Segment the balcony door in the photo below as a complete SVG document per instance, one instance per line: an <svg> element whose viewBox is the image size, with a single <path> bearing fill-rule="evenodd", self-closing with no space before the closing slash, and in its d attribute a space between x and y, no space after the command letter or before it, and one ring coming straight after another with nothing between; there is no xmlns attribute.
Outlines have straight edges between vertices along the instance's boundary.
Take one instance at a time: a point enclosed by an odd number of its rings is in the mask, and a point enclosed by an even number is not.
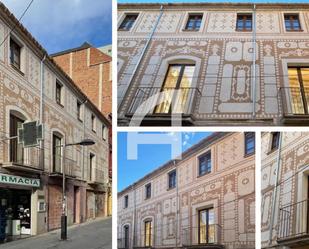
<svg viewBox="0 0 309 249"><path fill-rule="evenodd" d="M175 106L175 113L182 113L186 108L189 100L193 98L192 94L194 94L191 87L195 68L195 65L179 64L170 64L161 90L161 95L158 101L159 104L155 107L154 113L159 114L171 114L172 102ZM178 90L177 93L172 90Z"/></svg>
<svg viewBox="0 0 309 249"><path fill-rule="evenodd" d="M10 137L11 138L10 141L10 161L15 163L22 164L23 164L24 160L24 151L23 147L21 143L18 143L17 134L18 136L18 129L21 128L24 121L21 119L11 114L10 117ZM12 138L13 137L17 137L16 138Z"/></svg>
<svg viewBox="0 0 309 249"><path fill-rule="evenodd" d="M53 172L60 173L62 172L61 167L61 151L62 149L61 144L62 138L56 134L53 134Z"/></svg>
<svg viewBox="0 0 309 249"><path fill-rule="evenodd" d="M291 101L291 105L293 114L309 114L309 67L289 67L288 69L289 81L289 90Z"/></svg>
<svg viewBox="0 0 309 249"><path fill-rule="evenodd" d="M212 208L206 208L208 209L199 210L198 217L198 243L201 244L205 244L214 243L215 241L215 234L214 215L214 209Z"/></svg>
<svg viewBox="0 0 309 249"><path fill-rule="evenodd" d="M129 226L127 225L125 226L124 227L124 247L125 249L129 248Z"/></svg>
<svg viewBox="0 0 309 249"><path fill-rule="evenodd" d="M145 229L144 233L145 237L145 247L152 247L152 221L150 220L146 220L144 226L145 224Z"/></svg>

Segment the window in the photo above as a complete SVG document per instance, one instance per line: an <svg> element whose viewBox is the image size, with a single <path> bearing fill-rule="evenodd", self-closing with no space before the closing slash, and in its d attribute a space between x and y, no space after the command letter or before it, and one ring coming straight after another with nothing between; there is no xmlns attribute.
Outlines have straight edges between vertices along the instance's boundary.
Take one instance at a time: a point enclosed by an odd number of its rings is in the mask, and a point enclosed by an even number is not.
<svg viewBox="0 0 309 249"><path fill-rule="evenodd" d="M249 155L254 154L255 150L255 133L253 132L246 132L245 135L245 155Z"/></svg>
<svg viewBox="0 0 309 249"><path fill-rule="evenodd" d="M176 187L176 170L174 170L168 173L168 188L171 189L175 187Z"/></svg>
<svg viewBox="0 0 309 249"><path fill-rule="evenodd" d="M95 162L94 164L95 156L95 155L91 153L90 152L89 161L89 180L92 181L93 179L93 173Z"/></svg>
<svg viewBox="0 0 309 249"><path fill-rule="evenodd" d="M13 162L21 164L23 164L24 160L24 151L23 147L21 143L18 143L18 139L16 138L12 138L14 139L10 139L10 161ZM18 134L18 129L21 128L24 121L18 117L12 114L10 114L10 137L16 137Z"/></svg>
<svg viewBox="0 0 309 249"><path fill-rule="evenodd" d="M186 26L185 30L195 31L199 31L201 24L203 16L202 14L189 14L188 20Z"/></svg>
<svg viewBox="0 0 309 249"><path fill-rule="evenodd" d="M107 139L107 128L104 123L103 125L102 123L102 139L105 140Z"/></svg>
<svg viewBox="0 0 309 249"><path fill-rule="evenodd" d="M275 150L279 147L280 133L281 132L272 132L271 135L272 135L271 140L271 151Z"/></svg>
<svg viewBox="0 0 309 249"><path fill-rule="evenodd" d="M195 65L189 64L170 64L163 84L161 97L159 98L159 102L154 111L156 113L171 113L172 102L177 103L175 112L180 113L186 112L187 104L189 100L193 98L194 92L191 87L193 77L195 68ZM171 90L176 90L180 90L180 94L179 92L173 94Z"/></svg>
<svg viewBox="0 0 309 249"><path fill-rule="evenodd" d="M57 134L53 134L53 172L61 173L61 155L62 155L61 151L62 149L61 145L62 138L61 136Z"/></svg>
<svg viewBox="0 0 309 249"><path fill-rule="evenodd" d="M138 14L127 14L119 27L119 30L125 31L129 31L132 27L138 16Z"/></svg>
<svg viewBox="0 0 309 249"><path fill-rule="evenodd" d="M10 41L10 63L15 67L20 70L21 69L20 65L21 57L21 46L19 45L11 38Z"/></svg>
<svg viewBox="0 0 309 249"><path fill-rule="evenodd" d="M81 121L82 121L82 116L81 109L82 103L81 102L77 100L77 119Z"/></svg>
<svg viewBox="0 0 309 249"><path fill-rule="evenodd" d="M146 222L145 220L145 247L151 247L152 245L152 222L151 220L147 220Z"/></svg>
<svg viewBox="0 0 309 249"><path fill-rule="evenodd" d="M209 208L207 209L199 210L198 215L198 242L199 244L203 244L214 243L215 241L215 237L214 210L213 208Z"/></svg>
<svg viewBox="0 0 309 249"><path fill-rule="evenodd" d="M285 25L286 31L301 31L301 27L300 23L299 16L298 14L284 14Z"/></svg>
<svg viewBox="0 0 309 249"><path fill-rule="evenodd" d="M55 98L56 96L56 102L60 105L62 105L62 86L63 88L62 84L57 81L56 82L56 93Z"/></svg>
<svg viewBox="0 0 309 249"><path fill-rule="evenodd" d="M201 176L207 174L211 172L211 152L209 151L203 155L199 157L199 176Z"/></svg>
<svg viewBox="0 0 309 249"><path fill-rule="evenodd" d="M96 127L96 121L95 123L96 119L95 121L95 116L93 113L91 116L91 121L92 131L96 132L95 131Z"/></svg>
<svg viewBox="0 0 309 249"><path fill-rule="evenodd" d="M151 198L151 183L150 183L146 185L145 188L145 199L147 199Z"/></svg>
<svg viewBox="0 0 309 249"><path fill-rule="evenodd" d="M125 196L124 197L124 208L128 208L128 195L127 195Z"/></svg>
<svg viewBox="0 0 309 249"><path fill-rule="evenodd" d="M285 89L285 94L286 94L290 97L291 101L291 107L293 114L309 114L309 67L289 67L288 69L289 83L289 89Z"/></svg>
<svg viewBox="0 0 309 249"><path fill-rule="evenodd" d="M252 31L252 14L237 14L237 19L236 30L239 31Z"/></svg>

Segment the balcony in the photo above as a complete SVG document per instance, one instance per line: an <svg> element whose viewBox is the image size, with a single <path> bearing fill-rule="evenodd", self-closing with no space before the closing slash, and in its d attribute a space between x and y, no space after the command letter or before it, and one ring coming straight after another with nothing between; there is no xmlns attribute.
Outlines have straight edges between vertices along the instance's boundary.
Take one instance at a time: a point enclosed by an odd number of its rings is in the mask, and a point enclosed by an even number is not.
<svg viewBox="0 0 309 249"><path fill-rule="evenodd" d="M283 110L283 123L287 125L309 125L309 88L291 87L282 87L281 89L280 87L280 92L281 102Z"/></svg>
<svg viewBox="0 0 309 249"><path fill-rule="evenodd" d="M93 186L97 185L101 185L105 183L104 174L103 170L96 168L92 169L92 170L91 174L88 175L88 179L87 181L89 185L93 185ZM104 187L107 187L107 183L106 186Z"/></svg>
<svg viewBox="0 0 309 249"><path fill-rule="evenodd" d="M308 200L304 200L299 202L283 207L279 209L279 223L278 236L277 243L283 245L290 246L309 245L308 221L309 217L308 214L308 210L309 204Z"/></svg>
<svg viewBox="0 0 309 249"><path fill-rule="evenodd" d="M220 225L216 224L212 224L202 228L194 227L196 228L189 227L191 228L184 228L179 236L178 245L179 248L184 248L193 249L197 248L204 249L222 249L226 248L222 244L222 229ZM138 235L140 236L135 236L133 242L131 237L125 238L122 237L118 238L118 248L124 248L122 249L131 248L139 249L146 248L161 248L165 245L158 244L157 246L157 241L154 235L147 235L152 238L150 247L148 243L146 245L145 235ZM170 244L165 246L171 248L176 247L175 244Z"/></svg>
<svg viewBox="0 0 309 249"><path fill-rule="evenodd" d="M53 155L52 168L52 172L50 172L50 177L61 178L62 178L63 174L62 167L62 157L57 155ZM76 161L69 158L65 158L64 162L65 170L65 174L67 178L76 178L75 171L75 170L77 167L77 163Z"/></svg>
<svg viewBox="0 0 309 249"><path fill-rule="evenodd" d="M126 116L131 118L136 112L138 110L139 113L147 113L143 120L143 125L151 124L154 125L153 121L158 123L156 124L170 124L171 120L171 103L174 103L175 107L173 113L181 114L182 118L183 125L192 125L193 119L192 115L194 112L194 108L196 104L196 99L201 96L199 89L195 88L181 88L177 89L173 88L164 88L163 92L161 87L138 87L135 91L133 98L126 114ZM143 103L151 97L153 98L148 104ZM153 108L149 106L156 106ZM154 95L158 94L158 96Z"/></svg>
<svg viewBox="0 0 309 249"><path fill-rule="evenodd" d="M22 144L18 143L17 138L12 139L3 141L2 145L3 147L3 161L0 163L2 167L8 170L12 170L21 171L32 173L39 173L43 171L43 162L42 164L44 153L43 149L36 147L23 148Z"/></svg>

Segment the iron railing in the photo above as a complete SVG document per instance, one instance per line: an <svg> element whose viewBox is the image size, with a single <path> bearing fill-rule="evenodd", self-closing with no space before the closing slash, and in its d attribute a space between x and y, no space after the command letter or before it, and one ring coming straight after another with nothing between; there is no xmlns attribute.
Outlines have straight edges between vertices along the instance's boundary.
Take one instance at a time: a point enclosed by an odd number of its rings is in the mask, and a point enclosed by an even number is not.
<svg viewBox="0 0 309 249"><path fill-rule="evenodd" d="M76 175L77 162L74 160L69 158L65 158L64 161L65 173L68 177L69 176L75 177ZM58 155L53 155L52 168L52 172L50 173L55 173L62 174L62 156Z"/></svg>
<svg viewBox="0 0 309 249"><path fill-rule="evenodd" d="M93 168L91 174L89 171L88 178L88 182L93 183L105 183L105 178L103 170L97 168ZM98 164L97 166L99 166Z"/></svg>
<svg viewBox="0 0 309 249"><path fill-rule="evenodd" d="M309 88L291 87L283 87L281 88L280 89L281 101L283 109L284 115L298 115L302 116L305 115L309 115L308 111L309 105L308 107L309 101Z"/></svg>
<svg viewBox="0 0 309 249"><path fill-rule="evenodd" d="M291 239L289 238L304 236L304 235L308 235L308 206L308 200L305 200L285 206L279 209L279 221L278 240Z"/></svg>
<svg viewBox="0 0 309 249"><path fill-rule="evenodd" d="M28 168L32 168L40 170L43 170L43 162L42 164L44 154L42 149L38 147L32 147L24 148L22 144L18 142L17 138L13 138L11 139L6 140L2 143L3 147L3 163L7 165L18 166Z"/></svg>
<svg viewBox="0 0 309 249"><path fill-rule="evenodd" d="M166 88L162 89L161 87L138 87L135 92L132 102L128 109L127 114L132 116L137 110L140 106L139 113L144 111L150 115L165 115L170 113L172 102L175 107L174 112L183 114L188 115L192 114L195 104L197 97L201 95L201 94L198 88L186 87L176 89L174 88ZM148 104L144 104L145 101L157 94L159 95L155 97ZM154 108L150 108L150 106L157 106Z"/></svg>

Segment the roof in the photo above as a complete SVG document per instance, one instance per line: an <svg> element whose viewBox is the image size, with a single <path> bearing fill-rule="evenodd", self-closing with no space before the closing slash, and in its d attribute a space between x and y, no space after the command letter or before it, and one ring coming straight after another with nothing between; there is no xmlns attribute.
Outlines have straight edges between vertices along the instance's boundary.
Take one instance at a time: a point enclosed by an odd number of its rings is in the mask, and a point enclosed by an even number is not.
<svg viewBox="0 0 309 249"><path fill-rule="evenodd" d="M213 134L205 138L182 153L181 156L182 159L179 161L181 162L185 160L192 155L197 152L208 147L218 141L222 138L232 134L231 132L214 132ZM169 168L174 166L175 159L171 160L170 160L158 168L127 187L118 193L118 196L120 196L137 185L149 179L155 175Z"/></svg>
<svg viewBox="0 0 309 249"><path fill-rule="evenodd" d="M51 64L49 65L56 69L61 76L67 80L68 84L84 98L87 102L91 108L91 110L95 112L98 117L102 120L109 126L111 126L110 122L99 110L90 100L83 92L74 82L62 69L62 68L58 66L54 60L49 56L47 52L42 46L31 34L18 20L0 0L0 13L1 11L0 17L7 21L9 23L6 25L12 25L10 26L14 27L14 31L18 31L28 39L27 42L31 43L30 44L34 49L38 56L42 59L46 56L46 58L45 62Z"/></svg>
<svg viewBox="0 0 309 249"><path fill-rule="evenodd" d="M118 3L118 8L138 8L142 7L147 8L155 8L162 5L164 8L183 7L193 7L198 6L198 7L202 6L209 7L219 7L217 6L224 7L251 7L255 4L257 6L255 7L267 8L271 8L275 7L278 8L278 6L288 8L299 8L297 9L305 8L309 8L309 4L307 3L283 3L285 2L279 3L256 3L249 2L245 3L245 2L241 3L221 2L213 3L215 2L197 2L175 3L168 3L165 2L161 3Z"/></svg>

